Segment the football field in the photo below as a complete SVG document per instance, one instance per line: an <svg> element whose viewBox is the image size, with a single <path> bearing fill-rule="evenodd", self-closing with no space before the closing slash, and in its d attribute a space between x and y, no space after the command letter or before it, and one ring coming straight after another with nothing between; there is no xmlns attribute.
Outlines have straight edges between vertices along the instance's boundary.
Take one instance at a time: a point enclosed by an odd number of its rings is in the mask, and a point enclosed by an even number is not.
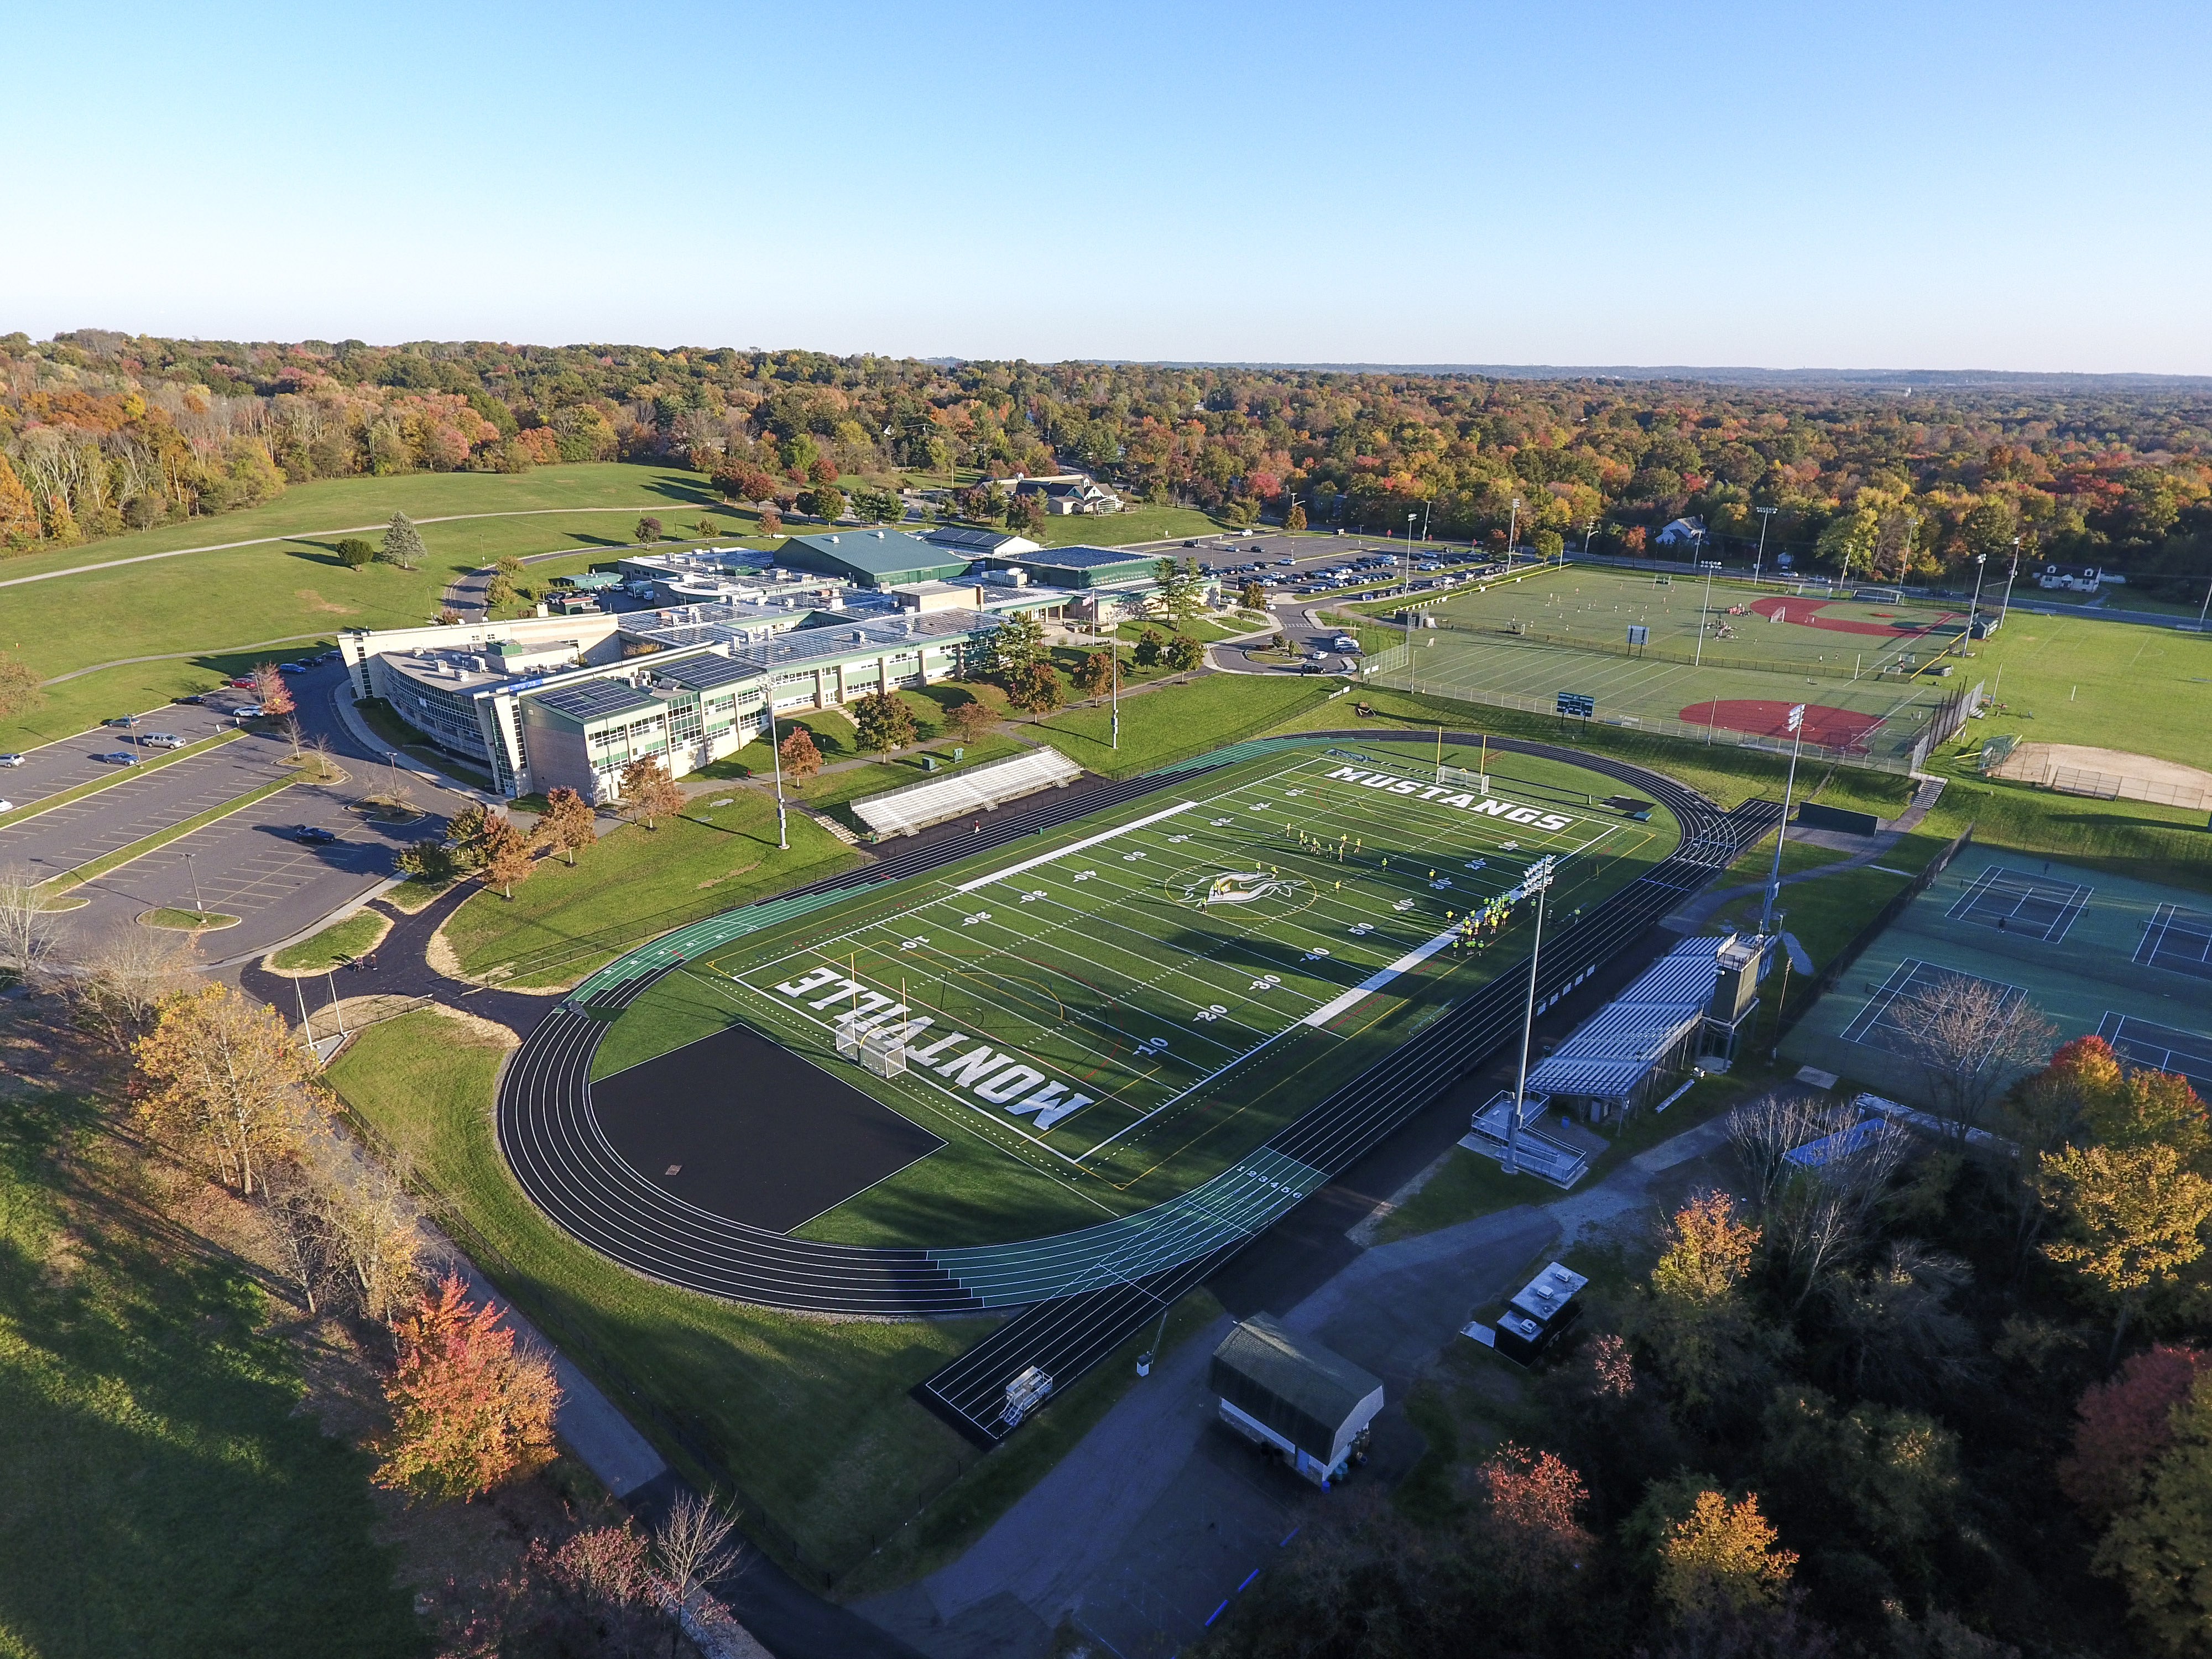
<svg viewBox="0 0 2212 1659"><path fill-rule="evenodd" d="M954 1169L1004 1165L983 1187L1041 1176L1087 1213L1120 1214L1211 1177L1395 1041L1526 951L1534 903L1521 890L1537 860L1556 860L1550 902L1564 912L1595 901L1673 850L1679 833L1662 809L1644 822L1593 798L1609 781L1573 768L1513 757L1527 778L1456 772L1412 744L1295 750L1215 775L1031 851L1018 844L879 901L732 943L646 994L640 1006L708 1003L874 1096L948 1142L887 1185L942 1190Z"/></svg>

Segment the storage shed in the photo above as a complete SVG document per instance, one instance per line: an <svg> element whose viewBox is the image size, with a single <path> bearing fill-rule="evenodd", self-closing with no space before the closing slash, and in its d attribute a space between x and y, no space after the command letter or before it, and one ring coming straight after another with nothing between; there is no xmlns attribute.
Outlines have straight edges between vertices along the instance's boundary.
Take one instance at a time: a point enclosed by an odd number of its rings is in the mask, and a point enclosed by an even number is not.
<svg viewBox="0 0 2212 1659"><path fill-rule="evenodd" d="M1373 1375L1314 1340L1293 1334L1274 1320L1263 1315L1239 1322L1212 1355L1208 1385L1219 1396L1219 1414L1225 1424L1255 1443L1274 1449L1301 1475L1326 1489L1364 1452L1370 1423L1383 1406L1383 1384Z"/></svg>

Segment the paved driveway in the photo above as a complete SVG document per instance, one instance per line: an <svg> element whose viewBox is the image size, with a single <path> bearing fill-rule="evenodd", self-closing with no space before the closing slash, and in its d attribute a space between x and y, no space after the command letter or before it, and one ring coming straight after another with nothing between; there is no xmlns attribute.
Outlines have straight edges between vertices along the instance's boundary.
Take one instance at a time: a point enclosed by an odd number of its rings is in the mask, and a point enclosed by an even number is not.
<svg viewBox="0 0 2212 1659"><path fill-rule="evenodd" d="M99 754L129 749L149 762L166 751L144 745L143 739L151 732L170 733L191 743L213 735L233 723L215 706L177 704L160 708L143 716L132 730L100 727L27 751L22 766L0 769L0 797L22 806L97 778L112 775L115 769L94 758Z"/></svg>
<svg viewBox="0 0 2212 1659"><path fill-rule="evenodd" d="M289 744L270 738L248 736L157 770L123 779L106 790L60 805L0 830L0 867L23 866L43 880L221 805L278 776L274 763L289 753Z"/></svg>

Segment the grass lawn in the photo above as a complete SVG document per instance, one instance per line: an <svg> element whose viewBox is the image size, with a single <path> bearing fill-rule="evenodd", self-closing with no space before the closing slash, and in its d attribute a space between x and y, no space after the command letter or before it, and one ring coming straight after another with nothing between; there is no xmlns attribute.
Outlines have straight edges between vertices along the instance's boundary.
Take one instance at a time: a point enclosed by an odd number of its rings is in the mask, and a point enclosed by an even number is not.
<svg viewBox="0 0 2212 1659"><path fill-rule="evenodd" d="M1223 526L1199 510L1166 506L1138 506L1109 515L1048 516L1043 527L1030 537L1046 548L1079 544L1115 546L1154 540L1210 537Z"/></svg>
<svg viewBox="0 0 2212 1659"><path fill-rule="evenodd" d="M1110 748L1111 712L1104 704L1065 710L1032 726L1030 732L1094 772L1116 777L1129 776L1267 731L1320 707L1335 684L1318 678L1245 676L1214 673L1121 698L1120 748Z"/></svg>
<svg viewBox="0 0 2212 1659"><path fill-rule="evenodd" d="M604 557L630 543L634 513L652 512L674 530L704 514L734 533L751 527L754 516L713 503L703 481L686 472L611 463L544 468L526 475L440 474L326 481L298 486L262 507L0 562L0 580L185 549L252 540L257 544L184 555L6 588L0 647L26 661L44 678L126 657L189 653L177 660L127 665L51 688L42 706L0 725L0 747L24 748L78 731L115 708L144 708L217 682L219 668L253 642L325 639L334 628L410 626L436 614L444 587L459 574L507 556L564 550ZM398 510L420 520L482 514L422 526L428 557L414 573L380 565L348 571L331 551L341 532L380 524ZM528 568L533 586L567 565L550 562Z"/></svg>
<svg viewBox="0 0 2212 1659"><path fill-rule="evenodd" d="M304 940L286 947L271 957L269 965L276 971L305 974L320 973L336 965L342 957L357 957L374 948L391 928L390 920L376 913L365 911L341 921Z"/></svg>
<svg viewBox="0 0 2212 1659"><path fill-rule="evenodd" d="M100 1659L126 1654L400 1656L421 1653L422 1638L389 1551L374 1544L368 1457L324 1433L297 1407L305 1391L292 1349L266 1326L270 1309L247 1269L186 1247L99 1174L99 1131L89 1113L64 1097L0 1099L0 1652L51 1659Z"/></svg>
<svg viewBox="0 0 2212 1659"><path fill-rule="evenodd" d="M558 986L572 982L645 939L678 926L831 873L858 858L803 814L790 817L790 849L777 848L774 802L760 791L738 791L726 807L695 804L679 818L661 820L657 830L624 824L579 854L574 869L557 856L540 858L532 878L516 886L511 901L486 888L465 902L445 924L444 933L470 974L499 975L521 986Z"/></svg>
<svg viewBox="0 0 2212 1659"><path fill-rule="evenodd" d="M814 1583L850 1570L980 1455L906 1395L908 1389L975 1341L986 1321L835 1322L784 1315L677 1291L632 1275L553 1228L514 1184L494 1143L491 1109L501 1048L477 1045L458 1024L427 1010L373 1026L331 1067L330 1081L379 1139L411 1158L419 1180L496 1283L616 1399L633 1402L635 1419L702 1484L736 1479L745 1499L794 1541ZM678 1423L727 1470L702 1470L665 1430ZM763 1540L789 1558L790 1545L772 1534Z"/></svg>
<svg viewBox="0 0 2212 1659"><path fill-rule="evenodd" d="M435 744L404 719L382 697L358 699L353 705L356 712L380 739L435 770L489 793L494 788L489 774Z"/></svg>
<svg viewBox="0 0 2212 1659"><path fill-rule="evenodd" d="M148 912L139 919L144 926L162 929L193 932L225 928L237 924L240 919L234 915L163 907Z"/></svg>
<svg viewBox="0 0 2212 1659"><path fill-rule="evenodd" d="M1975 659L1960 672L1984 683L2001 707L1990 719L1970 723L1978 742L2009 732L2024 742L2061 742L2104 746L2200 766L2206 763L2206 732L2212 727L2212 636L2154 626L2100 620L2089 614L2050 617L2014 611L1995 637L1975 646Z"/></svg>

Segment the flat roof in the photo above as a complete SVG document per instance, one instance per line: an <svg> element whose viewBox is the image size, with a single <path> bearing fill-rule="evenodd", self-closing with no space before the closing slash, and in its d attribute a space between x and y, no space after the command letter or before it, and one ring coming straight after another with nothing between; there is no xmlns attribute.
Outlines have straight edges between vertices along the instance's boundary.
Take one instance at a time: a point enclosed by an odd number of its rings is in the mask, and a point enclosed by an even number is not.
<svg viewBox="0 0 2212 1659"><path fill-rule="evenodd" d="M1024 564L1085 569L1124 563L1139 563L1156 567L1162 555L1135 552L1125 548L1109 548L1088 544L1072 544L1061 547L1042 549L1034 553L1000 556Z"/></svg>
<svg viewBox="0 0 2212 1659"><path fill-rule="evenodd" d="M616 680L597 682L542 693L533 700L540 706L581 723L659 707L661 700L625 682Z"/></svg>
<svg viewBox="0 0 2212 1659"><path fill-rule="evenodd" d="M709 652L681 659L663 668L655 667L657 677L696 692L739 681L758 678L759 669L749 662Z"/></svg>
<svg viewBox="0 0 2212 1659"><path fill-rule="evenodd" d="M788 560L794 549L802 550L819 558L859 569L876 577L900 574L921 567L939 568L946 562L946 550L898 530L875 529L832 532L790 537L780 556Z"/></svg>
<svg viewBox="0 0 2212 1659"><path fill-rule="evenodd" d="M935 612L904 612L899 621L840 621L836 625L799 629L739 647L743 659L766 670L849 656L878 655L918 649L967 637L985 621L976 611L954 608Z"/></svg>

